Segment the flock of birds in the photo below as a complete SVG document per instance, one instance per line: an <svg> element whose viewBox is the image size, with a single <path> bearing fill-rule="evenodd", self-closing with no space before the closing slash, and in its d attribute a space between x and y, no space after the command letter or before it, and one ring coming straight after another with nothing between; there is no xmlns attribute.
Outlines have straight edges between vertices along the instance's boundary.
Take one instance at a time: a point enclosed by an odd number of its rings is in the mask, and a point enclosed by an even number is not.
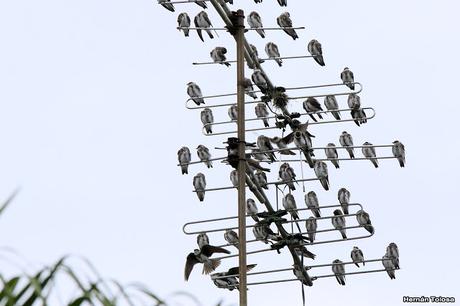
<svg viewBox="0 0 460 306"><path fill-rule="evenodd" d="M287 246L294 249L296 254L302 259L302 265L294 264L292 270L295 276L303 283L309 285L308 266L303 266L303 257L313 259L317 256L305 247L315 242L318 231L318 218L331 220L333 230L337 230L344 240L348 239L346 217L349 217L350 192L345 188L339 189L337 193L340 209L335 209L332 216L322 218L318 197L313 190L304 194L305 205L312 215L305 219L300 218L295 197L292 193L298 183L294 169L288 162L280 163L277 182L268 182L266 172L270 172L269 168L263 167L261 163L272 163L280 160L276 154L285 155L296 155L297 151L304 156L304 160L313 170L325 191L330 189L327 162L315 159L312 140L315 136L308 131L308 121L302 124L298 119L292 119L291 124L292 132L283 137L269 137L261 134L246 153L247 174L259 188L268 189L269 184L283 185L289 190L282 198L283 209L273 212L259 212L255 200L249 197L246 203L247 213L255 222L252 229L255 240L268 245L279 253L281 249ZM224 239L229 244L222 246L210 245L208 235L204 232L198 235L197 240L198 248L188 254L185 265L184 278L188 280L195 265L203 264L202 273L208 275L217 287L231 290L239 289L238 275L240 267L234 267L225 272L213 273L220 265L220 259L211 257L215 254L231 254L225 246L232 246L239 250L239 235L231 228L224 231ZM315 122L322 120L324 115L329 112L337 120L341 120L344 110L340 110L337 98L333 95L326 95L323 102L326 112L316 97L309 97L301 104L307 115ZM262 70L249 66L253 71L251 78L245 78L244 82L245 94L255 100L259 98L257 92L270 95L269 81ZM339 137L340 148L331 142L324 149L326 160L331 162L335 168L340 168L338 149L345 149L351 159L355 159L353 137L344 130ZM399 269L399 252L396 243L390 243L381 261L390 278L395 279L395 269ZM367 122L367 116L361 104L361 98L355 93L350 93L347 100L349 111L354 122L359 126ZM207 13L203 10L196 15L193 20L198 37L204 42L203 31L213 40L213 26ZM299 38L294 28L289 12L284 12L275 19L279 27L294 40ZM320 66L325 66L321 43L314 38L307 45L307 51ZM266 37L261 16L253 10L247 17L248 26L262 37ZM195 82L188 82L187 87L187 94L196 105L206 105L201 89ZM193 177L193 186L200 202L204 201L206 189L206 176L200 172ZM178 159L182 174L188 174L188 169L192 159L190 149L184 146L178 150ZM281 68L283 61L279 47L273 41L265 44L265 52L270 60L275 61ZM369 214L361 208L354 215L359 225L372 235L374 230ZM211 50L210 55L213 62L227 66L231 65L227 58L227 51L225 47L218 46ZM263 122L264 127L270 127L270 113L266 103L258 102L254 109L256 117ZM201 113L201 120L207 134L213 134L214 115L210 107L204 107ZM368 141L361 146L362 155L377 168L379 166L375 147ZM339 284L345 285L345 265L349 264L337 259L331 263L332 270ZM178 29L189 38L191 27L191 17L183 11L177 18ZM209 148L200 144L196 149L198 158L209 168L213 168L213 160ZM282 235L273 231L269 226L274 223L279 224L294 223L299 232ZM402 143L396 140L392 146L392 154L398 161L401 167L405 167L405 149ZM354 91L355 87L354 73L346 66L340 74L341 82ZM355 246L350 253L351 261L358 267L366 263L362 250ZM226 162L236 169L230 172L230 180L233 187L238 187L238 175L235 164L230 161L230 152ZM230 106L227 113L231 121L237 121L238 109L235 104ZM249 45L251 57L259 63L263 62L255 45ZM171 0L157 0L167 10L174 12L175 8ZM204 9L208 8L206 1L192 1ZM287 0L278 0L279 6L287 6ZM248 264L247 271L254 269L257 264ZM233 4L233 0L220 0L223 2ZM291 222L282 217L289 214ZM305 221L303 233L300 221ZM288 147L293 142L295 147ZM255 0L255 4L263 1Z"/></svg>

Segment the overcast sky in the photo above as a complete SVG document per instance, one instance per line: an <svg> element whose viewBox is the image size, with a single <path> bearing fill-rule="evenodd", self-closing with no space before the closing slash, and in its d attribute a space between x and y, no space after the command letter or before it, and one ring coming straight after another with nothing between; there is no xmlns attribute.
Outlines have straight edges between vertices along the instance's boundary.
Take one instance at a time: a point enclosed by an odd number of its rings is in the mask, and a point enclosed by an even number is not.
<svg viewBox="0 0 460 306"><path fill-rule="evenodd" d="M192 18L201 10L194 4L178 6L174 14L149 0L11 1L1 0L0 7L0 194L4 199L19 185L22 191L0 222L0 245L13 247L33 263L49 263L67 253L86 256L106 275L124 282L141 281L163 297L179 289L194 293L206 305L213 305L221 298L230 303L238 301L237 293L217 289L196 267L188 283L182 281L185 256L196 247L195 237L183 235L181 228L186 221L236 215L236 191L208 193L204 203L200 203L192 191L192 177L198 172L206 173L209 187L228 186L230 167L219 164L209 171L202 165L190 167L190 175L181 176L176 153L183 144L189 146L196 160L196 145L219 146L225 138L202 136L198 111L185 110L186 82L196 81L206 95L234 92L236 68L217 65L194 67L192 62L209 60L209 51L216 46L227 46L229 59L235 57L234 41L227 33L219 32L219 38L202 43L193 32L188 39L175 29L177 14L186 10ZM351 123L320 125L311 127L316 147L337 141L343 129L353 134L356 143L389 144L397 138L406 145L408 167L401 169L395 160L383 160L378 171L367 161L342 162L338 171L329 164L331 191L325 193L317 182L305 184L306 191L315 190L322 205L337 204L337 190L345 186L351 191L352 201L361 203L369 214L376 229L375 235L367 239L309 247L318 257L305 263L328 263L337 258L348 262L352 246L359 246L367 259L381 258L389 242L396 242L400 250L401 269L391 281L385 273L348 276L346 286L339 286L334 278L320 279L307 292L308 304L401 305L403 295L455 295L458 291L458 236L458 201L456 195L459 184L458 80L460 45L459 40L458 1L395 1L301 1L289 0L287 8L295 25L307 27L295 42L283 32L268 32L266 40L249 31L246 36L262 53L268 40L277 43L283 56L306 54L306 44L314 37L322 43L326 67L321 67L310 59L287 61L281 69L271 61L263 65L274 83L285 87L337 83L343 67L349 66L365 88L360 95L363 106L375 107L376 117L360 128ZM300 285L295 283L250 287L249 298L251 305L299 305L301 301ZM235 0L235 8L259 12L266 26L275 26L277 16L285 10L272 0L256 5L251 1ZM258 272L272 268L289 268L293 262L284 249L281 255L269 253L247 258L249 263L258 263ZM217 14L207 10L216 28L224 26ZM298 206L304 207L302 187L294 193ZM227 120L226 108L215 112L216 121ZM223 244L223 235L210 235L212 244ZM223 262L220 271L236 265L236 260ZM304 168L305 178L315 176L310 169ZM378 155L387 156L392 152L380 148ZM269 178L276 181L276 163ZM247 134L248 140L255 140L259 133ZM341 96L338 103L344 108L347 100ZM248 106L248 118L254 116L252 106ZM14 271L3 261L2 270ZM214 156L221 156L222 151L212 150ZM347 271L358 271L356 267L347 266ZM319 227L328 228L331 224L324 222ZM378 263L365 268L381 268ZM298 102L290 108L300 110ZM274 137L278 130L266 134Z"/></svg>

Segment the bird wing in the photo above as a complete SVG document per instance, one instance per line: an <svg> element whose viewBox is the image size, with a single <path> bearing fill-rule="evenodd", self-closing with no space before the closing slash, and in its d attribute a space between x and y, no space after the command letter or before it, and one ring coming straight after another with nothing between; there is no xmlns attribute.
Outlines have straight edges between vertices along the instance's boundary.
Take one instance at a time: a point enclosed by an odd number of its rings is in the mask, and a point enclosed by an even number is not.
<svg viewBox="0 0 460 306"><path fill-rule="evenodd" d="M192 270L195 264L199 263L199 261L198 261L193 253L190 253L187 257L184 273L184 277L186 281L188 280Z"/></svg>
<svg viewBox="0 0 460 306"><path fill-rule="evenodd" d="M238 275L239 273L239 267L233 267L228 270L227 275ZM251 270L256 266L258 265L256 264L251 264L246 266L246 271L250 271Z"/></svg>
<svg viewBox="0 0 460 306"><path fill-rule="evenodd" d="M224 253L228 254L231 252L223 248L210 245L207 245L203 247L201 251L205 256L209 257L215 253Z"/></svg>
<svg viewBox="0 0 460 306"><path fill-rule="evenodd" d="M203 14L203 18L207 23L209 26L212 26L212 24L207 14Z"/></svg>

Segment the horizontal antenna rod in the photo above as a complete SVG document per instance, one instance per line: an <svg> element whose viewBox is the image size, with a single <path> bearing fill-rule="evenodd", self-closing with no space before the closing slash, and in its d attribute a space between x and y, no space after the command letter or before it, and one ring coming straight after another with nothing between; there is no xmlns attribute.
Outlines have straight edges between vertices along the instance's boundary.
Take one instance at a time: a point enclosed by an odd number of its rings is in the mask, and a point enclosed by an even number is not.
<svg viewBox="0 0 460 306"><path fill-rule="evenodd" d="M291 56L281 57L263 58L258 60L268 61L273 60L271 61L291 59L312 58L316 57L318 56L307 55L304 55L300 56ZM194 62L191 64L196 65L204 65L221 64L225 62L217 62L211 61L209 62ZM232 60L230 61L224 61L227 63L235 63L238 61ZM259 91L252 91L255 92L261 92Z"/></svg>

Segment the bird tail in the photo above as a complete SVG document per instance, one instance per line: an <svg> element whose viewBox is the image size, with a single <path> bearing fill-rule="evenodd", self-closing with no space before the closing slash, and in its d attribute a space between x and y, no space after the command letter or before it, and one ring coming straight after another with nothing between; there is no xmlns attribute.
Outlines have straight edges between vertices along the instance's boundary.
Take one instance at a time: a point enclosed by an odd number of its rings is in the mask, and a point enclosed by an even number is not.
<svg viewBox="0 0 460 306"><path fill-rule="evenodd" d="M309 251L304 247L302 247L301 250L303 256L313 259L315 259L316 255L313 253Z"/></svg>
<svg viewBox="0 0 460 306"><path fill-rule="evenodd" d="M343 229L341 230L340 231L340 232L342 236L343 239L347 239L346 231Z"/></svg>
<svg viewBox="0 0 460 306"><path fill-rule="evenodd" d="M277 59L276 61L280 68L282 65L282 60L281 59Z"/></svg>
<svg viewBox="0 0 460 306"><path fill-rule="evenodd" d="M252 219L256 222L259 222L260 221L258 217L259 216L253 215L251 215Z"/></svg>
<svg viewBox="0 0 460 306"><path fill-rule="evenodd" d="M313 232L308 234L310 242L314 242L315 238L315 234L317 233Z"/></svg>
<svg viewBox="0 0 460 306"><path fill-rule="evenodd" d="M356 261L355 264L357 267L360 267L358 263Z"/></svg>
<svg viewBox="0 0 460 306"><path fill-rule="evenodd" d="M268 119L262 119L265 127L269 127Z"/></svg>
<svg viewBox="0 0 460 306"><path fill-rule="evenodd" d="M200 202L203 202L204 201L205 193L204 191L197 191L198 199L199 197Z"/></svg>
<svg viewBox="0 0 460 306"><path fill-rule="evenodd" d="M341 119L340 114L339 112L333 112L332 114L336 120L340 120Z"/></svg>
<svg viewBox="0 0 460 306"><path fill-rule="evenodd" d="M339 169L340 168L339 163L337 160L333 160L332 162L336 169Z"/></svg>
<svg viewBox="0 0 460 306"><path fill-rule="evenodd" d="M224 62L222 63L228 67L232 66L231 65L231 64L227 62Z"/></svg>
<svg viewBox="0 0 460 306"><path fill-rule="evenodd" d="M207 134L212 134L212 128L209 124L209 126L206 126L206 130Z"/></svg>
<svg viewBox="0 0 460 306"><path fill-rule="evenodd" d="M319 113L317 114L320 119L323 119L322 115Z"/></svg>
<svg viewBox="0 0 460 306"><path fill-rule="evenodd" d="M257 33L263 38L265 38L265 33L263 29L259 29L258 31L257 29Z"/></svg>
<svg viewBox="0 0 460 306"><path fill-rule="evenodd" d="M327 178L324 178L320 180L321 184L326 191L330 190L329 189L329 182Z"/></svg>
<svg viewBox="0 0 460 306"><path fill-rule="evenodd" d="M348 207L348 203L343 203L345 204L341 204L342 209L344 213L344 214L348 215L349 214Z"/></svg>
<svg viewBox="0 0 460 306"><path fill-rule="evenodd" d="M403 158L399 158L398 160L399 160L400 167L405 167L405 162Z"/></svg>
<svg viewBox="0 0 460 306"><path fill-rule="evenodd" d="M288 183L288 187L292 190L294 190L292 191L296 190L294 183L292 181Z"/></svg>
<svg viewBox="0 0 460 306"><path fill-rule="evenodd" d="M315 123L316 121L317 123L317 119L312 115L314 114L309 114L309 115Z"/></svg>
<svg viewBox="0 0 460 306"><path fill-rule="evenodd" d="M375 167L376 168L378 168L378 160L376 159L371 159L371 161Z"/></svg>
<svg viewBox="0 0 460 306"><path fill-rule="evenodd" d="M213 161L207 161L206 164L208 168L212 168L213 167L212 162Z"/></svg>
<svg viewBox="0 0 460 306"><path fill-rule="evenodd" d="M204 40L202 34L202 30L201 29L197 29L197 33L201 41L204 42Z"/></svg>
<svg viewBox="0 0 460 306"><path fill-rule="evenodd" d="M348 148L348 152L349 154L351 159L354 159L355 158L354 153L354 152L353 148L349 149Z"/></svg>
<svg viewBox="0 0 460 306"><path fill-rule="evenodd" d="M304 150L301 151L304 153L304 154L306 161L310 167L310 168L314 168L314 163L311 157L309 152Z"/></svg>
<svg viewBox="0 0 460 306"><path fill-rule="evenodd" d="M185 165L181 167L182 173L183 174L188 174L188 167L189 166Z"/></svg>
<svg viewBox="0 0 460 306"><path fill-rule="evenodd" d="M189 30L188 29L184 29L184 33L185 37L189 37Z"/></svg>
<svg viewBox="0 0 460 306"><path fill-rule="evenodd" d="M280 154L287 155L296 155L296 153L290 150L283 150L279 152Z"/></svg>
<svg viewBox="0 0 460 306"><path fill-rule="evenodd" d="M316 209L312 210L312 211L315 216L315 217L320 218L321 216L320 210L319 209Z"/></svg>
<svg viewBox="0 0 460 306"><path fill-rule="evenodd" d="M203 274L209 274L215 270L221 263L222 262L218 259L209 259L208 261L204 262L203 267Z"/></svg>
<svg viewBox="0 0 460 306"><path fill-rule="evenodd" d="M321 66L325 66L324 60L322 55L318 55L315 57L315 61Z"/></svg>
<svg viewBox="0 0 460 306"><path fill-rule="evenodd" d="M210 29L209 31L208 28L206 31L211 39L215 38L214 37Z"/></svg>
<svg viewBox="0 0 460 306"><path fill-rule="evenodd" d="M370 234L374 234L374 229L372 225L367 225L364 227Z"/></svg>

